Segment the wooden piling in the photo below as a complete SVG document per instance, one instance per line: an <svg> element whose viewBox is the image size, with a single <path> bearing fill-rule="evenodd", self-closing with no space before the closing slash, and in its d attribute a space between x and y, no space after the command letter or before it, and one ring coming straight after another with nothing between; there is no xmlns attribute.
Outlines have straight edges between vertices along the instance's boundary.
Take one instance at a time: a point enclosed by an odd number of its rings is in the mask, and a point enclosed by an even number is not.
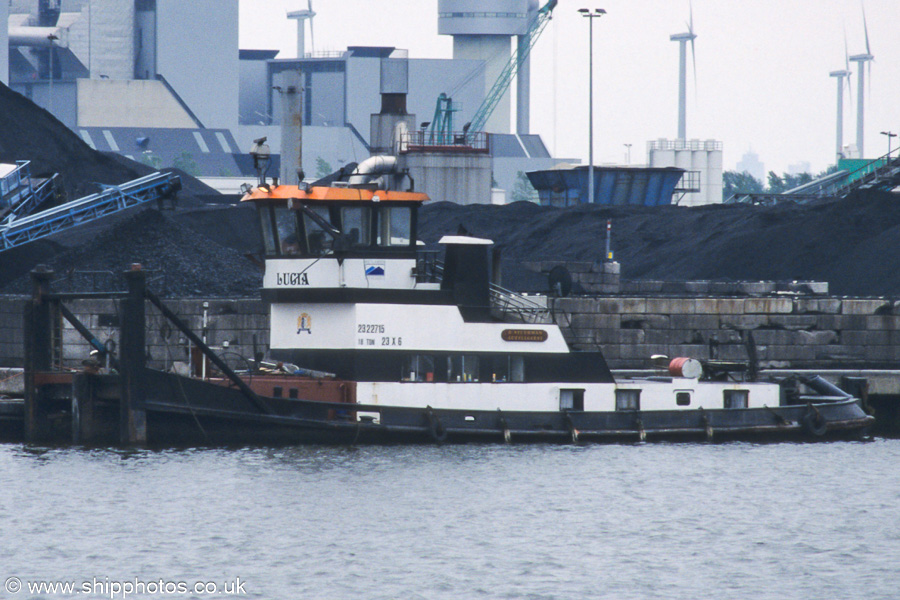
<svg viewBox="0 0 900 600"><path fill-rule="evenodd" d="M145 337L145 303L146 280L144 272L139 264L135 264L125 275L127 283L127 296L123 303L124 318L121 324L121 379L120 424L119 434L122 445L144 445L147 441L147 431L145 401L146 342Z"/></svg>
<svg viewBox="0 0 900 600"><path fill-rule="evenodd" d="M38 373L50 371L52 360L52 305L48 298L50 279L54 273L42 264L31 272L32 281L32 298L26 303L24 319L24 352L25 408L25 440L29 443L38 443L52 440L53 434L43 387L38 384L39 377Z"/></svg>

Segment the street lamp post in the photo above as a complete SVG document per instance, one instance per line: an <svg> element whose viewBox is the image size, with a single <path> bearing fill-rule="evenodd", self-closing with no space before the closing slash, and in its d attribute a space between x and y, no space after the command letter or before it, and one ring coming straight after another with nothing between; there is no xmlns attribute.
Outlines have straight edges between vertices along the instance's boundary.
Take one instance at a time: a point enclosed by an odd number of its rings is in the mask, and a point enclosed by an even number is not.
<svg viewBox="0 0 900 600"><path fill-rule="evenodd" d="M593 69L592 65L593 49L593 40L592 29L593 19L601 17L607 12L601 8L595 8L593 12L585 7L577 10L584 17L589 18L589 154L588 185L589 203L595 202L594 189L593 130Z"/></svg>
<svg viewBox="0 0 900 600"><path fill-rule="evenodd" d="M891 145L892 147L892 138L896 137L899 135L890 131L882 131L881 134L887 136L888 142L888 150L886 162L890 162L890 155L892 150Z"/></svg>

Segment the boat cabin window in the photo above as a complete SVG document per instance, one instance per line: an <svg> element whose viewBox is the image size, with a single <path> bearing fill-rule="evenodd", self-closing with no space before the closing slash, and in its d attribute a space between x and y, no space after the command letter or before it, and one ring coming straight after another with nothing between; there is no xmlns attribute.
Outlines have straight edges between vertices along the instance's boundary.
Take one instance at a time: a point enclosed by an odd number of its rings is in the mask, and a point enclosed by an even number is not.
<svg viewBox="0 0 900 600"><path fill-rule="evenodd" d="M434 356L428 355L413 355L404 358L404 362L401 374L401 381L418 382L433 382L435 373L435 360Z"/></svg>
<svg viewBox="0 0 900 600"><path fill-rule="evenodd" d="M403 206L381 206L379 212L379 219L376 242L377 246L409 246L411 235L411 208Z"/></svg>
<svg viewBox="0 0 900 600"><path fill-rule="evenodd" d="M688 391L677 391L676 394L676 405L681 406L689 406L691 403L691 393Z"/></svg>
<svg viewBox="0 0 900 600"><path fill-rule="evenodd" d="M728 409L737 408L748 408L749 392L748 390L723 390L724 400L724 408Z"/></svg>
<svg viewBox="0 0 900 600"><path fill-rule="evenodd" d="M265 251L266 255L271 255L276 254L276 243L274 234L272 206L260 206L258 212Z"/></svg>
<svg viewBox="0 0 900 600"><path fill-rule="evenodd" d="M300 253L300 247L298 234L296 213L290 210L286 207L275 207L275 224L277 232L278 250L282 255L296 255Z"/></svg>
<svg viewBox="0 0 900 600"><path fill-rule="evenodd" d="M635 411L640 410L640 389L616 389L616 411Z"/></svg>
<svg viewBox="0 0 900 600"><path fill-rule="evenodd" d="M584 389L560 389L559 402L560 411L584 411Z"/></svg>
<svg viewBox="0 0 900 600"><path fill-rule="evenodd" d="M341 231L350 238L350 248L366 247L370 245L371 241L370 233L371 231L371 211L370 207L356 206L341 208Z"/></svg>
<svg viewBox="0 0 900 600"><path fill-rule="evenodd" d="M458 356L452 356L448 357L448 382L479 382L478 360L478 356L474 355L460 355Z"/></svg>
<svg viewBox="0 0 900 600"><path fill-rule="evenodd" d="M306 252L311 255L318 256L326 254L331 251L333 244L333 237L328 233L313 219L309 215L303 214L303 221L306 243ZM325 221L331 223L328 208L323 206L308 206L310 210Z"/></svg>
<svg viewBox="0 0 900 600"><path fill-rule="evenodd" d="M524 382L525 378L524 373L524 358L521 356L497 356L492 359L492 372L491 374L493 382Z"/></svg>

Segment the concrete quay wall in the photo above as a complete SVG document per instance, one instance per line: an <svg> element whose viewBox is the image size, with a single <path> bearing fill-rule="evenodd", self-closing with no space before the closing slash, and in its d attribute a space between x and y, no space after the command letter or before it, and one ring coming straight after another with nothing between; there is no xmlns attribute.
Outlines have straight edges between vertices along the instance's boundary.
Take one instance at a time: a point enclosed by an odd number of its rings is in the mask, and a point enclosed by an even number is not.
<svg viewBox="0 0 900 600"><path fill-rule="evenodd" d="M567 340L577 349L602 349L611 369L650 369L650 355L687 356L695 358L744 361L748 359L748 342L752 336L761 368L830 369L864 368L869 369L900 369L900 302L884 298L852 298L790 295L714 298L637 296L550 298L549 302Z"/></svg>
<svg viewBox="0 0 900 600"><path fill-rule="evenodd" d="M612 369L649 369L651 354L742 361L748 358L747 343L751 334L762 369L900 369L900 302L884 298L851 298L810 296L722 297L718 298L631 296L547 298L548 303L567 340L575 349L602 349ZM267 351L269 322L267 306L261 301L249 299L209 299L207 337L209 345L229 354L229 362L252 358L255 351ZM150 367L166 368L176 361L187 361L188 345L183 335L147 303L147 341ZM26 296L4 296L0 298L0 368L23 366L23 313ZM101 342L119 342L119 311L114 300L78 300L66 304ZM62 351L65 366L79 367L91 348L67 321L61 321ZM169 299L164 302L198 334L202 331L203 299Z"/></svg>

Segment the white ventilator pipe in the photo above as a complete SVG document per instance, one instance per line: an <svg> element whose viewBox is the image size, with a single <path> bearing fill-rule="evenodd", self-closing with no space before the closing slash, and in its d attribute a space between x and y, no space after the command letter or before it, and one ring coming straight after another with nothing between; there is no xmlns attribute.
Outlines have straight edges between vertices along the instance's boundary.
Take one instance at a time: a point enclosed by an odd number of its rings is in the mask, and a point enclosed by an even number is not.
<svg viewBox="0 0 900 600"><path fill-rule="evenodd" d="M350 185L358 185L368 183L374 176L385 174L392 173L396 170L397 160L394 156L379 155L368 158L359 164L350 176L348 181Z"/></svg>

